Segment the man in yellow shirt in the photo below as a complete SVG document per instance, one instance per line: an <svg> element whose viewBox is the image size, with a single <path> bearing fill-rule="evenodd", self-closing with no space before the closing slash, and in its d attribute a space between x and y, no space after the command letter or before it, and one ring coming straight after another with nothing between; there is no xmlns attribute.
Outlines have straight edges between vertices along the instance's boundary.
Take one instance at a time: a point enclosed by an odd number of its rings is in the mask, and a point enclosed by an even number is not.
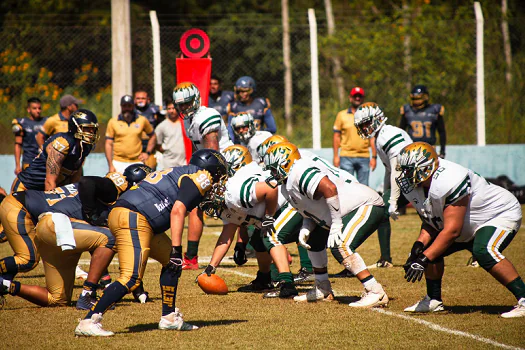
<svg viewBox="0 0 525 350"><path fill-rule="evenodd" d="M59 102L61 110L56 114L48 118L42 127L42 129L36 137L37 142L40 148L43 145L46 139L55 134L63 132L68 132L68 124L69 118L73 113L77 111L82 101L78 99L71 95L63 95Z"/></svg>
<svg viewBox="0 0 525 350"><path fill-rule="evenodd" d="M108 124L106 132L105 153L107 159L110 172L118 172L123 173L126 167L132 164L145 162L156 146L156 138L153 127L147 119L136 111L132 95L126 95L121 98L121 114L116 118L111 119ZM142 152L142 134L143 132L150 137L146 150L146 152Z"/></svg>
<svg viewBox="0 0 525 350"><path fill-rule="evenodd" d="M356 176L359 182L368 186L370 169L373 171L376 167L376 163L377 155L375 146L375 142L370 142L370 140L364 140L358 135L356 127L354 125L354 114L357 109L364 101L365 91L359 87L354 87L349 94L350 106L347 110L343 110L338 113L333 128L334 134L333 139L334 165ZM369 146L372 150L372 158L370 158L370 153Z"/></svg>

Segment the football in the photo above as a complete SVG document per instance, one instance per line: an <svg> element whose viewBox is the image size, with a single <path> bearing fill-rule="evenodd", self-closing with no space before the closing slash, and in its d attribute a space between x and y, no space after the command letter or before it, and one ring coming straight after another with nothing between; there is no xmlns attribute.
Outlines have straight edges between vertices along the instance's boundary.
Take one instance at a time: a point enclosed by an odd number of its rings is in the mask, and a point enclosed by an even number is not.
<svg viewBox="0 0 525 350"><path fill-rule="evenodd" d="M220 277L214 274L210 276L204 274L200 274L197 281L200 288L207 294L224 295L228 293L228 288L224 280Z"/></svg>

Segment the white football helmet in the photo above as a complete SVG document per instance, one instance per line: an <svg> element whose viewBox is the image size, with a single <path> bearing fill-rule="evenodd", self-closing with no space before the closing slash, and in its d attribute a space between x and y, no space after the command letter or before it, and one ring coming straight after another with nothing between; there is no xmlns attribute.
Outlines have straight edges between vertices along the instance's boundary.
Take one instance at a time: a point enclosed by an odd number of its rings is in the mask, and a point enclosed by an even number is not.
<svg viewBox="0 0 525 350"><path fill-rule="evenodd" d="M252 157L249 151L245 146L239 145L233 145L224 149L222 152L229 166L228 171L230 177L234 175L240 168L252 162Z"/></svg>
<svg viewBox="0 0 525 350"><path fill-rule="evenodd" d="M402 172L400 174L396 179L396 181L402 191L406 194L412 191L415 187L431 177L438 168L439 166L439 158L434 148L430 144L423 142L415 142L404 147L398 155L398 170Z"/></svg>
<svg viewBox="0 0 525 350"><path fill-rule="evenodd" d="M173 100L176 110L181 114L182 118L186 117L191 118L194 114L201 106L201 100L200 93L197 87L193 83L189 82L184 82L179 84L174 88L173 93Z"/></svg>
<svg viewBox="0 0 525 350"><path fill-rule="evenodd" d="M285 183L292 167L296 160L301 158L300 152L296 146L290 142L281 142L270 147L264 156L264 160L265 170L269 170L272 175L265 180L267 184L272 187L276 187L275 182L278 185Z"/></svg>
<svg viewBox="0 0 525 350"><path fill-rule="evenodd" d="M375 103L371 102L367 102L358 107L358 108L354 115L354 124L360 137L364 139L368 139L373 137L385 123L387 119L384 114L382 109Z"/></svg>
<svg viewBox="0 0 525 350"><path fill-rule="evenodd" d="M232 117L231 123L235 136L241 141L247 144L250 139L255 135L256 131L254 120L253 116L247 112L241 112ZM248 131L244 132L240 129L248 126Z"/></svg>

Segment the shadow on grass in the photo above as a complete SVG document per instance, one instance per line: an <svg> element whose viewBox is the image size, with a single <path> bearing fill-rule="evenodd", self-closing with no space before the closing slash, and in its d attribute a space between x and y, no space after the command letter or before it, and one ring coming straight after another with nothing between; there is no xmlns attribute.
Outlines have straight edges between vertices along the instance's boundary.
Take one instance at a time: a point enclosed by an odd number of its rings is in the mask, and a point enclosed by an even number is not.
<svg viewBox="0 0 525 350"><path fill-rule="evenodd" d="M479 312L483 314L499 314L510 311L513 306L503 305L460 305L456 306L445 306L445 310L449 313L456 314L469 314Z"/></svg>
<svg viewBox="0 0 525 350"><path fill-rule="evenodd" d="M221 326L239 323L244 323L249 321L243 320L234 319L232 320L218 320L206 321L202 320L190 321L190 323L199 327L200 328L204 327ZM140 324L128 327L128 332L122 332L125 333L137 333L158 330L158 322L152 323Z"/></svg>
<svg viewBox="0 0 525 350"><path fill-rule="evenodd" d="M17 274L16 279L16 280L23 279L30 279L39 278L43 278L46 276L43 274L33 275L21 274Z"/></svg>
<svg viewBox="0 0 525 350"><path fill-rule="evenodd" d="M358 295L354 295L356 296L336 296L334 300L341 304L349 304L353 302L355 302L361 299L362 298ZM389 296L389 303L397 299L394 298L390 298Z"/></svg>

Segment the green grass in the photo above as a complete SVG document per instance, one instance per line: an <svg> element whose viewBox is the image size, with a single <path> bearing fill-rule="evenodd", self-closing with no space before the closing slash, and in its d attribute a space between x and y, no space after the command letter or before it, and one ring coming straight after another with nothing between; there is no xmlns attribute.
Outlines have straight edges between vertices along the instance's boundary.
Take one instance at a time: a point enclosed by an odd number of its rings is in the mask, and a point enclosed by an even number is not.
<svg viewBox="0 0 525 350"><path fill-rule="evenodd" d="M253 279L239 274L256 275L256 261L251 258L246 267L234 267L231 259L226 258L217 273L224 278L231 292L225 296L205 295L193 281L200 271L184 271L178 287L177 305L185 315L185 320L202 328L193 332L161 331L157 329L161 306L158 279L161 266L155 262L148 265L144 280L146 288L155 301L143 305L132 302L131 296L125 297L117 306L116 310L107 312L103 322L105 329L116 332L116 336L109 339L74 338L73 332L79 318L86 314L71 307L43 309L19 298L8 296L5 308L0 311L1 342L15 349L64 348L156 348L281 349L317 348L329 349L440 348L491 348L495 346L470 338L436 330L413 321L423 320L447 329L464 332L515 347L525 347L525 319L501 319L498 314L510 310L516 303L514 296L482 269L467 267L468 252L460 252L447 258L442 295L448 311L437 315L411 315L409 320L373 311L352 309L346 305L359 297L362 287L356 279L331 279L337 300L331 303L297 304L289 300L266 300L259 294L236 293L235 289ZM424 283L409 284L403 278L402 265L418 232L419 220L414 211L410 211L393 224L392 245L394 268L371 271L384 286L391 300L387 311L404 316L403 309L427 294ZM525 276L524 228L504 252L521 274ZM217 221L208 221L200 248L200 256L211 256L220 228ZM374 234L358 251L369 265L375 262L380 254L377 239ZM44 284L43 269L41 263L34 271L17 276L19 281L30 284ZM289 248L294 258L292 271L299 270L299 262L296 246L290 244ZM329 274L340 271L341 267L330 257ZM11 253L7 243L0 246L0 257ZM109 269L115 279L118 275L118 265L112 264ZM81 290L81 283L77 282L73 297L75 302ZM300 289L305 292L310 286L304 285Z"/></svg>

